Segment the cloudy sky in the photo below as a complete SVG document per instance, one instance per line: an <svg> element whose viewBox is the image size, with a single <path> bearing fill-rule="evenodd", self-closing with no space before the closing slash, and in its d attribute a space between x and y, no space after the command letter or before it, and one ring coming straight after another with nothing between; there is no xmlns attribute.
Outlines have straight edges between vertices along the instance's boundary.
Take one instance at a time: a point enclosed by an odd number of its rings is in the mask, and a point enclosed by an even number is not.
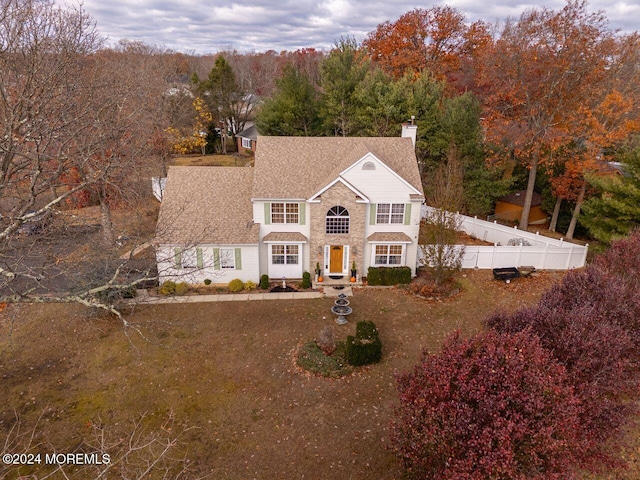
<svg viewBox="0 0 640 480"><path fill-rule="evenodd" d="M416 8L428 8L445 2L390 0L191 0L83 0L84 7L96 21L99 30L112 44L122 39L136 40L186 53L207 54L230 48L244 52L273 50L278 51L310 47L328 50L340 37L352 36L360 41L380 23L387 20L394 21L404 13ZM476 0L452 0L447 3L465 13L469 21L481 19L491 22L517 16L525 9L541 5L534 3L521 3L517 0L496 0L480 2ZM590 11L604 10L612 28L628 32L640 30L640 0L592 0L589 4ZM565 4L563 0L546 0L545 6L558 10ZM56 0L62 4L69 0Z"/></svg>

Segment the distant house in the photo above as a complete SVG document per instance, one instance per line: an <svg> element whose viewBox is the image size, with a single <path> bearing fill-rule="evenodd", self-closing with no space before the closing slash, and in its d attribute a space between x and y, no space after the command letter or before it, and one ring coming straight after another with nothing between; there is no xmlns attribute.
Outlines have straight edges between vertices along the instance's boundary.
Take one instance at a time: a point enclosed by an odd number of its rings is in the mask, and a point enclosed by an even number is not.
<svg viewBox="0 0 640 480"><path fill-rule="evenodd" d="M495 210L495 218L498 219L513 222L519 222L524 206L526 191L522 191L514 192L497 200ZM540 225L546 223L548 219L548 213L541 209L542 200L542 196L534 191L532 199L529 217L529 225Z"/></svg>
<svg viewBox="0 0 640 480"><path fill-rule="evenodd" d="M253 125L252 125L239 132L236 137L237 139L237 149L239 153L255 152L258 135L257 128Z"/></svg>
<svg viewBox="0 0 640 480"><path fill-rule="evenodd" d="M353 262L359 274L365 275L369 266L409 266L415 274L421 208L424 198L412 138L276 137L258 137L254 167L170 167L157 227L157 255L160 280L183 280L197 284L208 278L215 283L226 283L235 278L257 281L263 273L272 278L301 278L304 271L313 272L318 264L322 275L337 278L349 278ZM403 136L415 138L415 126L411 125L403 129Z"/></svg>

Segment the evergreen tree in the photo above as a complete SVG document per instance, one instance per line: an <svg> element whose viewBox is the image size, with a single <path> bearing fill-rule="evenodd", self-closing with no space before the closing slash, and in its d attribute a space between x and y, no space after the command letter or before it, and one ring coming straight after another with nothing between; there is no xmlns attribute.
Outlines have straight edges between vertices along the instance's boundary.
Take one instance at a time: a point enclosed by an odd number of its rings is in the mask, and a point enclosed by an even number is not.
<svg viewBox="0 0 640 480"><path fill-rule="evenodd" d="M623 167L623 175L610 177L588 177L589 183L600 190L601 194L586 201L582 208L583 215L580 220L590 231L595 238L606 243L625 237L633 230L640 227L640 147L636 147L624 153L621 159L621 163Z"/></svg>
<svg viewBox="0 0 640 480"><path fill-rule="evenodd" d="M357 110L357 103L356 90L365 77L369 69L370 61L359 48L354 38L342 38L321 65L321 84L323 92L322 103L322 114L326 127L333 135L342 136L354 136L358 135L356 114Z"/></svg>
<svg viewBox="0 0 640 480"><path fill-rule="evenodd" d="M306 76L297 70L293 65L289 64L284 68L283 75L276 83L277 92L273 97L265 101L256 118L256 124L261 134L268 135L309 136L318 134L320 121L317 95L314 87Z"/></svg>

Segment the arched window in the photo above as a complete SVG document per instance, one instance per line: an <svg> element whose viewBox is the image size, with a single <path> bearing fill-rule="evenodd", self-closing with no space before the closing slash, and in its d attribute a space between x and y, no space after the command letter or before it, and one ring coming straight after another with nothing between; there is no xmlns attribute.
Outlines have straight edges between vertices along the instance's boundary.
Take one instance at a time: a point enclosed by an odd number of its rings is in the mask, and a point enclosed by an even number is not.
<svg viewBox="0 0 640 480"><path fill-rule="evenodd" d="M326 217L326 234L349 234L349 212L344 208L340 206L335 206L328 210Z"/></svg>
<svg viewBox="0 0 640 480"><path fill-rule="evenodd" d="M376 170L375 164L373 162L369 161L368 161L364 163L362 167L362 170Z"/></svg>

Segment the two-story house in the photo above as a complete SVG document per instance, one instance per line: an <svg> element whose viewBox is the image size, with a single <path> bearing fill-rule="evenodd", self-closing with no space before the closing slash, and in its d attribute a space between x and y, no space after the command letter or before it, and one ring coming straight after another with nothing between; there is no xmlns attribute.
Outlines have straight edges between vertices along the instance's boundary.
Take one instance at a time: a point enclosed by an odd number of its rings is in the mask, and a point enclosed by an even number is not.
<svg viewBox="0 0 640 480"><path fill-rule="evenodd" d="M199 283L208 278L214 283L227 283L234 278L257 281L263 273L272 278L301 278L304 271L313 272L318 264L323 276L348 279L353 263L359 273L365 275L369 266L409 266L415 273L420 219L420 207L424 199L415 153L415 125L403 127L403 137L388 138L348 137L260 137L253 168L197 167L170 167L157 228L159 278Z"/></svg>

